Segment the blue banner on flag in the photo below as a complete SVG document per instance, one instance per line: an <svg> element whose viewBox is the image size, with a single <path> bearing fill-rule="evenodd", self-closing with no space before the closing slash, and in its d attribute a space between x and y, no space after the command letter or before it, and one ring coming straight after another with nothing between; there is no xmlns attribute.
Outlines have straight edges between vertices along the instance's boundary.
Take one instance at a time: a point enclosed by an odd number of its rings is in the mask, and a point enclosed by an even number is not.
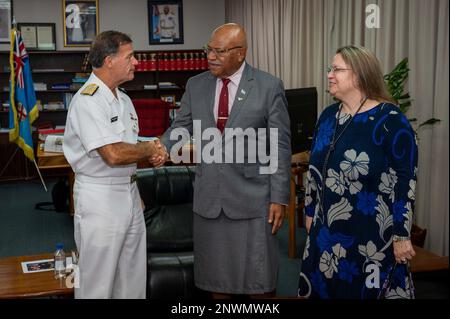
<svg viewBox="0 0 450 319"><path fill-rule="evenodd" d="M34 161L34 154L31 124L38 118L38 109L36 103L36 99L28 55L21 37L20 33L13 28L11 34L10 69L11 69L10 80L10 97L9 120L9 140L16 143L23 149L24 153L30 160Z"/></svg>

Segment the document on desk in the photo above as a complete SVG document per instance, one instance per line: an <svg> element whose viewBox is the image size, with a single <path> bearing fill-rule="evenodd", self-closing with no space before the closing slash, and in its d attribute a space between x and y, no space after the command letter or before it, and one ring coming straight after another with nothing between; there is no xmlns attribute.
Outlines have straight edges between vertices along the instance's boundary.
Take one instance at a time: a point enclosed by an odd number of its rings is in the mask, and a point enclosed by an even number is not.
<svg viewBox="0 0 450 319"><path fill-rule="evenodd" d="M32 273L50 271L54 270L54 259L41 259L43 260L26 261L21 263L23 273ZM71 266L73 269L72 262L72 257L66 257L66 268L70 268Z"/></svg>
<svg viewBox="0 0 450 319"><path fill-rule="evenodd" d="M62 149L64 137L61 135L48 135L45 140L44 149L45 152L54 152L63 153L63 147Z"/></svg>

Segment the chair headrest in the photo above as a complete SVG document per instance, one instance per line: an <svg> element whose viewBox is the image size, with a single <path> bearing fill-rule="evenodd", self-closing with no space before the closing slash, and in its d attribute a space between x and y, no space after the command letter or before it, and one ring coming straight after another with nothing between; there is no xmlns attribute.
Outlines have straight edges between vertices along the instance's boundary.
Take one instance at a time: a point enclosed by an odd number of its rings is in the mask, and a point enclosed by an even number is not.
<svg viewBox="0 0 450 319"><path fill-rule="evenodd" d="M187 203L191 203L193 199L193 186L195 175L195 167L181 166L165 166L167 167L156 168L140 169L136 172L138 177L137 182L141 197L147 207L154 207L158 205L173 205Z"/></svg>

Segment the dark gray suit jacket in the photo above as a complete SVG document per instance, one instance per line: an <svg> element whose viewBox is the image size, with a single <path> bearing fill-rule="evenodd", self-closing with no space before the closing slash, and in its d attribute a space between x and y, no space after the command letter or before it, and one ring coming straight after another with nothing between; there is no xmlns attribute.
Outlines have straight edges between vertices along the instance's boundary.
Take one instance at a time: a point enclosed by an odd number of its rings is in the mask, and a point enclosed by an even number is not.
<svg viewBox="0 0 450 319"><path fill-rule="evenodd" d="M225 128L252 128L256 129L261 128L267 132L267 140L278 145L278 159L276 172L272 174L260 174L260 167L269 165L263 163L257 158L256 163L250 163L246 151L243 163L207 163L203 161L197 164L194 191L194 212L206 218L216 218L220 213L222 209L229 218L236 219L253 218L267 216L270 203L288 204L290 193L290 167L291 159L290 124L283 84L281 80L267 73L254 68L246 64L227 123ZM164 134L161 139L162 143L167 147L168 151L176 142L169 139L171 131L178 127L185 127L192 135L193 127L193 120L200 120L202 132L207 128L216 128L213 111L217 79L208 71L191 78L188 82L181 103L181 108L170 128ZM268 128L278 128L278 141L269 138ZM201 149L203 150L210 141L202 141ZM225 147L220 151L225 155ZM244 144L247 150L248 144Z"/></svg>

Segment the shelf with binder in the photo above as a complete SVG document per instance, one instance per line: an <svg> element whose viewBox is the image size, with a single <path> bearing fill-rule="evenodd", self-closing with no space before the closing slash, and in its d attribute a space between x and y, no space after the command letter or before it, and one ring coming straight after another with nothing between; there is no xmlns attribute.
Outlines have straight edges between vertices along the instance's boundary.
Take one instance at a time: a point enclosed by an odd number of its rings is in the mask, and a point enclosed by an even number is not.
<svg viewBox="0 0 450 319"><path fill-rule="evenodd" d="M40 94L41 93L75 93L79 90L67 89L51 89L47 90L35 90L36 95ZM9 90L0 90L0 93L9 93Z"/></svg>
<svg viewBox="0 0 450 319"><path fill-rule="evenodd" d="M58 110L45 110L39 111L39 116L33 124L33 127L37 127L43 123L50 123L54 127L58 125L65 125L67 114L67 110L63 109ZM9 128L9 111L2 110L0 113L0 128L5 129Z"/></svg>
<svg viewBox="0 0 450 319"><path fill-rule="evenodd" d="M168 89L179 91L182 95L186 83L189 78L206 70L207 66L206 56L202 50L180 50L178 51L136 51L135 55L138 61L136 68L134 81L126 82L123 86L131 96L135 94L143 97L147 91L149 97L158 97L161 90L166 92L167 88L160 88L157 83L164 82L176 83L176 87ZM46 84L46 89L36 90L36 94L44 103L49 99L53 99L55 93L75 93L80 86L76 88L65 88L53 89L52 85L61 83L72 84L74 79L78 74L89 73L91 69L87 61L88 51L44 51L39 52L29 52L30 63L34 82ZM0 73L9 75L9 51L2 51L0 55ZM9 76L0 76L0 102L8 99L9 92L1 88L8 87ZM157 85L157 89L145 87Z"/></svg>
<svg viewBox="0 0 450 319"><path fill-rule="evenodd" d="M188 79L207 70L207 60L203 50L170 50L168 51L136 51L135 56L138 62L134 75L134 79L121 85L131 99L143 99L160 98L165 95L173 95L176 101L180 101ZM41 84L40 89L35 90L36 98L43 105L61 102L68 108L67 98L72 97L83 83L73 81L84 73L88 76L92 69L87 61L88 51L44 51L28 52L34 84ZM9 124L9 116L8 112L1 107L9 102L9 81L10 51L0 51L0 128L7 128ZM42 110L33 126L37 127L40 123L51 122L54 126L65 124L67 113L66 109L60 110ZM160 87L159 83L170 83L174 83L175 87ZM69 87L57 89L51 87L59 84L68 84ZM12 176L17 173L13 172L7 176ZM23 177L23 173L16 174Z"/></svg>
<svg viewBox="0 0 450 319"><path fill-rule="evenodd" d="M137 51L135 55L138 62L136 67L136 71L157 71L161 72L166 71L199 71L208 69L207 57L203 50L185 50L183 51L165 51L153 52Z"/></svg>

